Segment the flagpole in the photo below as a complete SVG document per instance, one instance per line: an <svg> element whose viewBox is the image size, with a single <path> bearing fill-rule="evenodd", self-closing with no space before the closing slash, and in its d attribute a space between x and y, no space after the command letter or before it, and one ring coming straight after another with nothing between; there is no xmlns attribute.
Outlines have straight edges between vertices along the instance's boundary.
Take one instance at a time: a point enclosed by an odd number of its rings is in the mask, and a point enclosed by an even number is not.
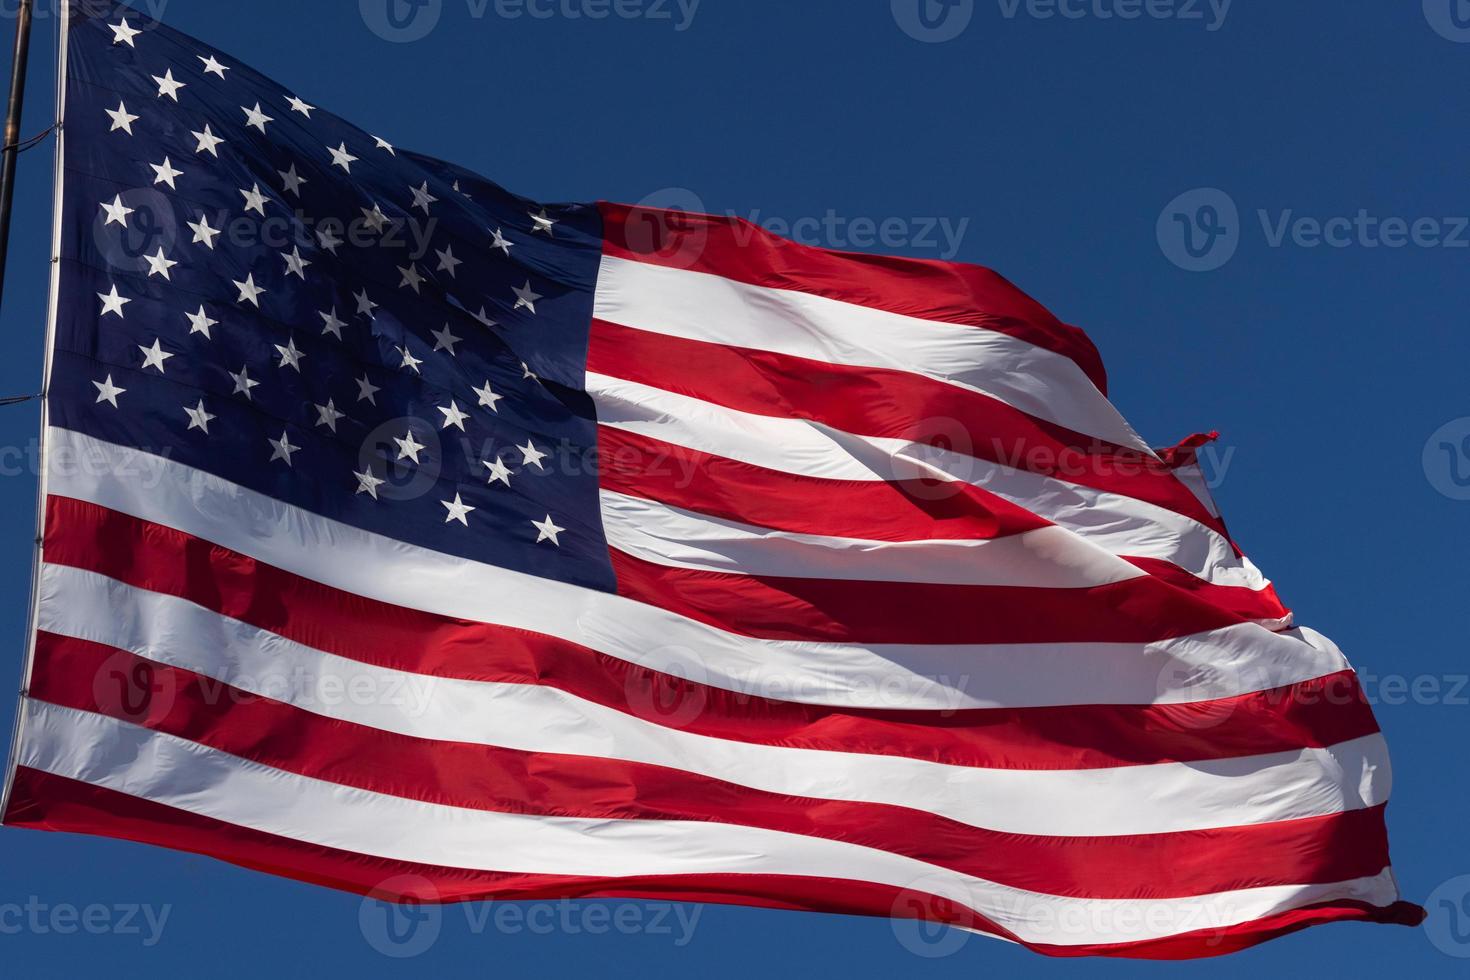
<svg viewBox="0 0 1470 980"><path fill-rule="evenodd" d="M3 151L0 151L0 303L3 303L4 280L10 233L13 199L28 62L32 21L33 0L21 0L16 9L17 22L10 91L4 133Z"/></svg>
<svg viewBox="0 0 1470 980"><path fill-rule="evenodd" d="M3 151L0 151L0 303L3 303L3 291L11 223L15 176L19 151L20 135L28 62L32 21L33 0L21 0L16 9L17 22L10 91L4 133Z"/></svg>

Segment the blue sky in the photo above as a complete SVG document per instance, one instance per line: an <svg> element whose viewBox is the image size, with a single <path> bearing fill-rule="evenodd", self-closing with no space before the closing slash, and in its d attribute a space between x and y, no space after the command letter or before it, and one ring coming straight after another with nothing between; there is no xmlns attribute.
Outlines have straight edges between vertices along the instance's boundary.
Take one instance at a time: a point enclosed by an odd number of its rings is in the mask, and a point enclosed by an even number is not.
<svg viewBox="0 0 1470 980"><path fill-rule="evenodd" d="M967 0L919 17L916 0L434 0L390 18L386 0L133 1L175 26L214 44L392 142L466 165L519 192L550 201L617 199L738 213L815 244L965 260L995 267L1096 340L1108 364L1114 402L1157 445L1217 427L1216 493L1235 534L1305 622L1338 640L1362 674L1394 753L1393 852L1406 897L1432 904L1428 930L1348 925L1312 930L1227 959L1187 966L1195 974L1463 975L1470 949L1470 877L1464 748L1470 705L1463 611L1470 525L1470 87L1470 3L1465 0ZM381 955L383 911L358 899L179 854L116 842L0 830L0 961L13 976L155 975L204 969L218 975L391 975L410 969L449 976L888 975L1140 975L1167 968L1149 964L1051 961L978 936L938 949L879 920L690 906L677 913L639 902L515 913L449 907L419 928L426 949L408 962ZM49 231L49 148L23 156L4 316L0 395L38 390ZM33 522L35 403L0 413L0 617L0 674L19 675ZM54 18L38 21L26 135L49 120ZM90 907L99 934L58 932L55 910Z"/></svg>

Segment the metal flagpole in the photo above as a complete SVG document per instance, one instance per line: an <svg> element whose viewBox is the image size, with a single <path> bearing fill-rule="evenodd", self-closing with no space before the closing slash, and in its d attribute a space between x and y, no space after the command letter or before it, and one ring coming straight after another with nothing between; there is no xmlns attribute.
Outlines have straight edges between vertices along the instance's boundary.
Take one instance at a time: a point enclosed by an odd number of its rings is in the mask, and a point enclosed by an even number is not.
<svg viewBox="0 0 1470 980"><path fill-rule="evenodd" d="M3 303L4 282L12 213L15 176L20 145L20 130L26 81L32 21L33 0L20 0L16 10L17 22L10 91L4 133L3 151L0 151L0 303Z"/></svg>

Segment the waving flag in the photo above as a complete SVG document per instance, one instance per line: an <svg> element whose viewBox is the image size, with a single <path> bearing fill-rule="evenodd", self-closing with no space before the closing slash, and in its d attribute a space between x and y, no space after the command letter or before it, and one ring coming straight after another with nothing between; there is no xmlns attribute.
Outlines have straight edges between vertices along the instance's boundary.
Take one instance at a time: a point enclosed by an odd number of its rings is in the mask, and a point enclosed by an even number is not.
<svg viewBox="0 0 1470 980"><path fill-rule="evenodd" d="M1208 956L1331 919L1417 922L1420 910L1399 900L1383 830L1389 757L1351 668L1332 642L1301 627L1226 533L1194 458L1202 439L1155 453L1112 408L1094 346L993 272L965 265L831 252L798 245L733 219L609 205L543 206L354 127L217 50L130 12L78 15L68 24L45 431L44 524L30 655L3 816L13 826L98 834L184 849L307 881L410 900L642 895L932 920L1063 955Z"/></svg>

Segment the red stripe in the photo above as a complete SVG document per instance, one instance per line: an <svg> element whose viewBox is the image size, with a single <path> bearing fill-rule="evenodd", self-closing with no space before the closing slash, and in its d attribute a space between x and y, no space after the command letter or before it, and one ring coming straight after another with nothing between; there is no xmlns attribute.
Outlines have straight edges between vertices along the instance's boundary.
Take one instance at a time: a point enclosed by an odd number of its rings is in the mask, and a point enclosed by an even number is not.
<svg viewBox="0 0 1470 980"><path fill-rule="evenodd" d="M1195 832L1065 839L989 831L919 810L884 804L809 798L765 792L678 769L598 757L520 751L476 744L410 737L318 715L101 644L41 632L31 696L57 705L106 714L279 769L368 791L458 807L549 816L698 821L733 824L841 841L913 857L957 872L1036 892L1090 898L1149 898L1182 897L1264 885L1331 882L1371 876L1387 865L1387 841L1380 807L1292 821Z"/></svg>
<svg viewBox="0 0 1470 980"><path fill-rule="evenodd" d="M54 496L49 499L45 561L93 571L143 589L173 595L324 652L393 669L472 680L546 685L653 723L699 734L758 744L916 758L956 765L1017 769L1075 769L1239 757L1338 744L1379 730L1350 670L1283 689L1202 703L1150 705L1091 705L954 711L834 708L737 693L657 672L557 639L514 629L448 618L362 598L292 574L183 533L84 502Z"/></svg>
<svg viewBox="0 0 1470 980"><path fill-rule="evenodd" d="M1094 587L1065 589L821 579L749 575L658 565L611 548L610 555L620 594L738 634L764 639L855 643L966 644L1013 643L1120 642L1141 643L1199 633L1239 623L1243 620L1149 576Z"/></svg>
<svg viewBox="0 0 1470 980"><path fill-rule="evenodd" d="M1224 535L1223 523L1209 512L1164 462L1144 453L1105 442L1034 417L999 400L923 376L897 370L839 365L783 354L683 339L596 320L592 321L587 370L704 400L738 411L772 417L814 420L848 433L915 442L1032 473L1137 499L1174 511Z"/></svg>
<svg viewBox="0 0 1470 980"><path fill-rule="evenodd" d="M607 489L742 523L791 532L888 541L989 539L1050 526L1048 521L992 493L962 482L926 480L872 481L827 479L785 473L679 446L609 426L598 427L600 485Z"/></svg>
<svg viewBox="0 0 1470 980"><path fill-rule="evenodd" d="M605 254L658 265L709 273L752 285L798 291L917 318L976 326L1008 335L1072 359L1105 395L1108 385L1100 354L1082 330L1065 324L999 274L987 268L960 263L834 251L797 244L740 219L603 203Z"/></svg>
<svg viewBox="0 0 1470 980"><path fill-rule="evenodd" d="M788 876L727 874L594 878L488 872L390 861L255 831L67 778L19 766L4 823L11 826L91 834L141 842L214 857L249 868L392 901L433 902L559 898L631 898L687 901L900 918L920 918L970 927L1014 939L1008 932L948 899L859 881ZM1222 929L1130 943L1076 946L1026 944L1035 951L1058 956L1105 955L1174 959L1216 955L1241 949L1318 922L1356 920L1415 925L1423 920L1423 910L1402 901L1383 909L1347 900L1301 909Z"/></svg>

